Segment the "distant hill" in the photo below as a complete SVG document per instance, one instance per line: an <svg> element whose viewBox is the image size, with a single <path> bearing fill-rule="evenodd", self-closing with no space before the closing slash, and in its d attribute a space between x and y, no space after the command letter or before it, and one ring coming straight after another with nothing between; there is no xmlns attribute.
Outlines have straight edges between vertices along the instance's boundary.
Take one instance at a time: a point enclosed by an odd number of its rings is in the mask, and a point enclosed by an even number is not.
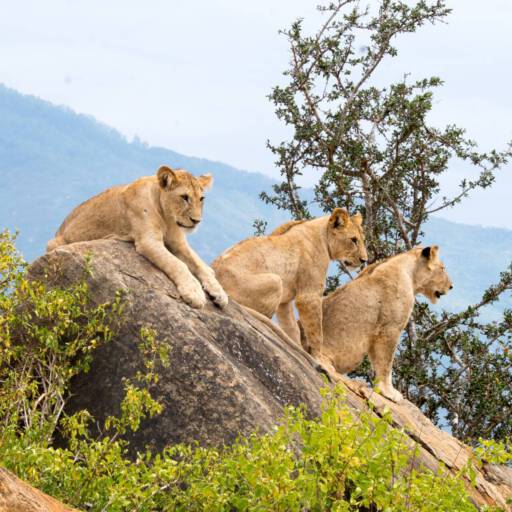
<svg viewBox="0 0 512 512"><path fill-rule="evenodd" d="M234 242L253 233L252 222L259 217L264 217L273 226L287 219L286 215L262 203L258 197L260 191L269 189L273 181L260 174L240 171L222 163L181 155L170 150L148 146L138 141L129 143L121 134L87 116L79 115L64 107L59 107L31 96L25 96L0 85L0 227L19 228L19 246L27 259L31 260L44 252L46 241L51 238L66 215L83 200L113 185L127 183L141 176L153 174L162 163L184 168L194 173L212 172L215 184L206 201L205 221L192 241L204 258L210 260Z"/></svg>
<svg viewBox="0 0 512 512"><path fill-rule="evenodd" d="M264 204L257 196L263 190L269 190L274 181L260 174L241 171L221 163L182 155L167 149L150 147L138 141L129 142L115 130L97 122L91 117L77 114L67 108L59 107L31 96L24 95L0 85L0 228L20 229L19 246L27 259L31 260L43 253L46 241L51 238L66 215L80 202L110 186L129 182L140 176L151 174L163 163L184 168L194 173L211 172L216 180L206 202L205 219L198 232L190 238L191 243L206 261L210 261L227 247L253 233L252 223L257 218L265 218L272 228L288 218L286 214ZM512 231L455 224L435 217L427 225L426 243L439 243L442 255L455 284L453 292L441 302L450 309L457 310L479 299L483 290L498 279L498 275L512 260ZM508 298L495 310L512 304Z"/></svg>

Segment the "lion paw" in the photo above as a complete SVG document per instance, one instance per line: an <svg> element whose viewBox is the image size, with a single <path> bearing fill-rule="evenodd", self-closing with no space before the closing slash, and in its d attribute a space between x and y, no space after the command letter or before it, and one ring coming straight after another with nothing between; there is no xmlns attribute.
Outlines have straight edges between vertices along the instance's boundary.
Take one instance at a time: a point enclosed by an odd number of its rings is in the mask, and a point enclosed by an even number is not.
<svg viewBox="0 0 512 512"><path fill-rule="evenodd" d="M205 306L207 300L204 292L198 280L194 278L192 278L183 283L180 283L177 287L181 297L188 304L192 307L199 309Z"/></svg>
<svg viewBox="0 0 512 512"><path fill-rule="evenodd" d="M336 374L336 370L331 361L329 358L321 353L317 354L319 355L314 356L314 358L322 369L330 374Z"/></svg>
<svg viewBox="0 0 512 512"><path fill-rule="evenodd" d="M396 403L397 403L403 400L403 396L399 391L392 387L390 388L384 389L381 387L379 391L381 395Z"/></svg>
<svg viewBox="0 0 512 512"><path fill-rule="evenodd" d="M228 296L222 287L215 278L214 278L207 281L203 282L203 286L205 290L211 297L214 303L223 308L228 305Z"/></svg>

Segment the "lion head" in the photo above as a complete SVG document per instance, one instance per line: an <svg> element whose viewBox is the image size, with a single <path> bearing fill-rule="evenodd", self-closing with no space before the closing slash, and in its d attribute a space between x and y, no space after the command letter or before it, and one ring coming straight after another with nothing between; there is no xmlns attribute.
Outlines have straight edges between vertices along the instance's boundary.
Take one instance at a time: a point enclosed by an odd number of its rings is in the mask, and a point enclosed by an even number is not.
<svg viewBox="0 0 512 512"><path fill-rule="evenodd" d="M182 229L188 232L193 231L202 220L202 214L204 198L204 191L211 187L213 180L212 176L208 174L197 177L182 169L178 169L174 170L166 166L161 166L157 173L158 182L163 192L161 195L161 205L164 212L164 216L172 218Z"/></svg>
<svg viewBox="0 0 512 512"><path fill-rule="evenodd" d="M439 250L438 246L424 247L419 254L419 258L418 265L416 269L415 277L417 292L422 294L429 299L431 303L435 304L441 296L445 295L453 286L445 267L439 258Z"/></svg>
<svg viewBox="0 0 512 512"><path fill-rule="evenodd" d="M345 209L339 208L335 208L330 217L328 222L327 237L329 252L331 259L341 261L348 268L354 270L358 268L363 264L367 262L368 258L362 226L362 215L358 213L351 217Z"/></svg>

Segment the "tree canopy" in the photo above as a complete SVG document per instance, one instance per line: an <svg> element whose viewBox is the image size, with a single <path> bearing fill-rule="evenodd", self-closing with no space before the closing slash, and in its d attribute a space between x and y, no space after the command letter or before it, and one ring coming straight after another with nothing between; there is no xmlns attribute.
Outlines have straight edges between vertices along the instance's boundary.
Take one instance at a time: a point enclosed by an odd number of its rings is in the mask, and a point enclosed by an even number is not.
<svg viewBox="0 0 512 512"><path fill-rule="evenodd" d="M398 57L397 41L402 34L417 32L423 25L444 22L451 11L443 0L411 2L384 0L366 6L356 0L338 0L318 8L323 14L323 23L314 33L308 34L301 19L282 32L289 42L290 66L285 72L286 84L274 87L269 97L274 104L277 117L293 129L289 140L268 143L283 177L270 194L262 192L263 200L291 213L297 219L310 217L312 204L327 212L338 206L363 213L370 263L414 247L423 240L425 223L431 214L456 206L475 189L485 189L493 184L496 171L506 164L512 154L510 145L504 149L482 152L461 127L452 124L442 127L431 124L429 115L434 108L434 91L444 84L439 76L412 80L405 70L401 81L383 84L377 72L389 59ZM474 441L481 436L502 438L512 433L510 390L512 386L510 344L511 312L506 310L500 322L484 323L478 319L482 310L512 288L512 272L510 267L500 275L497 283L484 293L481 301L456 314L435 311L423 302L418 303L400 344L395 371L398 388L440 423L467 440ZM467 177L461 181L458 192L451 196L443 194L440 180L458 160L467 170ZM313 199L309 201L296 181L305 171L319 173ZM344 269L340 266L338 274L329 278L328 289L339 286ZM371 379L370 367L366 365L357 373Z"/></svg>

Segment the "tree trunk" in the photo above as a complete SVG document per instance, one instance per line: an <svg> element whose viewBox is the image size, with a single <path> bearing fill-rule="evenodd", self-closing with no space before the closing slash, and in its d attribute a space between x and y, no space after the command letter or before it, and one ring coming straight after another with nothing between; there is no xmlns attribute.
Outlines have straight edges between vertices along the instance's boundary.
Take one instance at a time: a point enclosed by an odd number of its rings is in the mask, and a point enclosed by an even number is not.
<svg viewBox="0 0 512 512"><path fill-rule="evenodd" d="M60 502L29 485L15 476L4 468L0 468L0 512L77 512L76 509L69 508Z"/></svg>

